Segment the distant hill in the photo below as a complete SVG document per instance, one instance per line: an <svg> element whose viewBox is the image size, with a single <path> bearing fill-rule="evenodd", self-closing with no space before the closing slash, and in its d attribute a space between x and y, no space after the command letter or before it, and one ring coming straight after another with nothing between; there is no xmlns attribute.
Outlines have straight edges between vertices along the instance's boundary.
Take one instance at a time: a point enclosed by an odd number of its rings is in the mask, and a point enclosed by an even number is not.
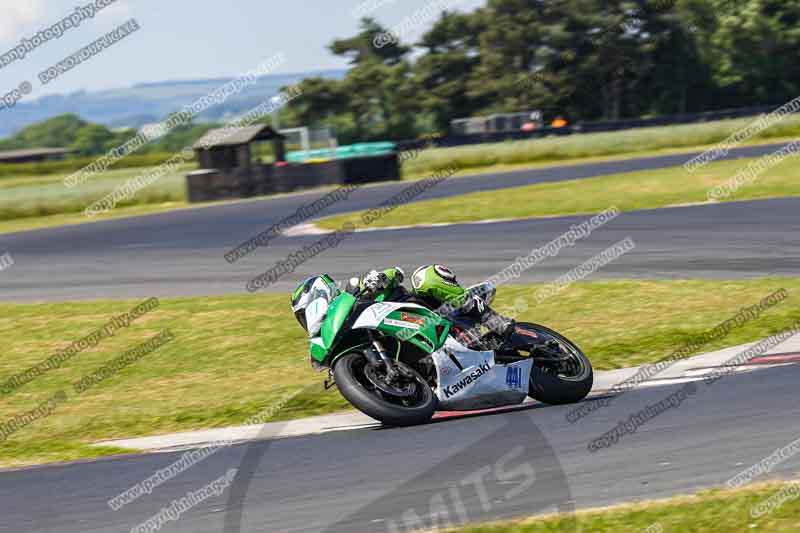
<svg viewBox="0 0 800 533"><path fill-rule="evenodd" d="M0 122L0 138L7 138L27 126L62 114L73 113L90 122L97 123L113 128L137 128L145 124L158 121L175 111L212 91L233 78L219 78L139 84L132 87L93 92L80 91L71 94L46 96L30 102L19 102L15 108L3 110ZM281 87L295 83L307 77L319 76L342 79L346 72L342 70L326 70L292 74L263 76L256 84L229 98L224 104L215 106L195 118L196 122L220 121L237 115L254 107L268 98L278 93Z"/></svg>

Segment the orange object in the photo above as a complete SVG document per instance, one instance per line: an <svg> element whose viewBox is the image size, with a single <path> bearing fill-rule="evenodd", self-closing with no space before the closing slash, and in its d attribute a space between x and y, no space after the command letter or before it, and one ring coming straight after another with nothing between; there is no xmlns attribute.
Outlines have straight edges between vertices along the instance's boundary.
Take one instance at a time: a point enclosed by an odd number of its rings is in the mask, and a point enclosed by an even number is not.
<svg viewBox="0 0 800 533"><path fill-rule="evenodd" d="M552 121L551 126L554 128L560 128L565 127L568 123L566 120L560 117L558 117Z"/></svg>

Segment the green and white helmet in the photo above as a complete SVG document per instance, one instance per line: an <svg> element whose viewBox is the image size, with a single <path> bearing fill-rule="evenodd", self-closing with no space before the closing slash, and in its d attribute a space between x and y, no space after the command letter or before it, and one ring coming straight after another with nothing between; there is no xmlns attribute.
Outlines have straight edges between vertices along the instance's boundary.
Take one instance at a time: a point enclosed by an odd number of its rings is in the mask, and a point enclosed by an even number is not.
<svg viewBox="0 0 800 533"><path fill-rule="evenodd" d="M453 303L462 302L466 292L464 288L459 284L453 271L444 265L436 264L422 266L415 271L412 276L412 284L415 294L427 300L432 300L439 303L449 302Z"/></svg>
<svg viewBox="0 0 800 533"><path fill-rule="evenodd" d="M330 304L340 292L333 279L327 273L319 276L312 276L301 283L292 293L291 302L293 312L300 325L312 336L316 335L320 329Z"/></svg>

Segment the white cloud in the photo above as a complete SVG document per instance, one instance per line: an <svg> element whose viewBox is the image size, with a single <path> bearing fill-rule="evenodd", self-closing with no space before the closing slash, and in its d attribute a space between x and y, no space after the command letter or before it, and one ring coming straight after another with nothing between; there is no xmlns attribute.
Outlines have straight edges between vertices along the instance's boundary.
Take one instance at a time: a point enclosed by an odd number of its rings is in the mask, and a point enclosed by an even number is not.
<svg viewBox="0 0 800 533"><path fill-rule="evenodd" d="M23 31L26 26L40 19L45 14L45 0L2 0L0 3L0 42L7 42L14 41L23 36Z"/></svg>

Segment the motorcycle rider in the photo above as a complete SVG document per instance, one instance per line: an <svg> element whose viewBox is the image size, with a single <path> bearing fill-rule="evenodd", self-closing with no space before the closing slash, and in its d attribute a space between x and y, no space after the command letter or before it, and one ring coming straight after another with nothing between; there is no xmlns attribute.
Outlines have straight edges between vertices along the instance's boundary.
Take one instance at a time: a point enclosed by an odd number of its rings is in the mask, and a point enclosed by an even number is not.
<svg viewBox="0 0 800 533"><path fill-rule="evenodd" d="M428 307L438 314L454 322L455 331L468 346L477 344L486 333L480 331L481 326L503 338L513 331L514 321L491 310L489 306L497 290L492 283L487 282L468 288L461 286L452 270L442 264L420 266L411 276L412 291L407 291L402 284L405 278L404 270L398 266L380 271L372 270L359 278L355 278L347 290L358 293L362 299L371 299L375 301L415 301ZM308 331L305 321L305 309L312 300L312 292L329 291L331 299L337 295L339 290L328 274L310 278L299 285L292 296L292 307L299 322Z"/></svg>

